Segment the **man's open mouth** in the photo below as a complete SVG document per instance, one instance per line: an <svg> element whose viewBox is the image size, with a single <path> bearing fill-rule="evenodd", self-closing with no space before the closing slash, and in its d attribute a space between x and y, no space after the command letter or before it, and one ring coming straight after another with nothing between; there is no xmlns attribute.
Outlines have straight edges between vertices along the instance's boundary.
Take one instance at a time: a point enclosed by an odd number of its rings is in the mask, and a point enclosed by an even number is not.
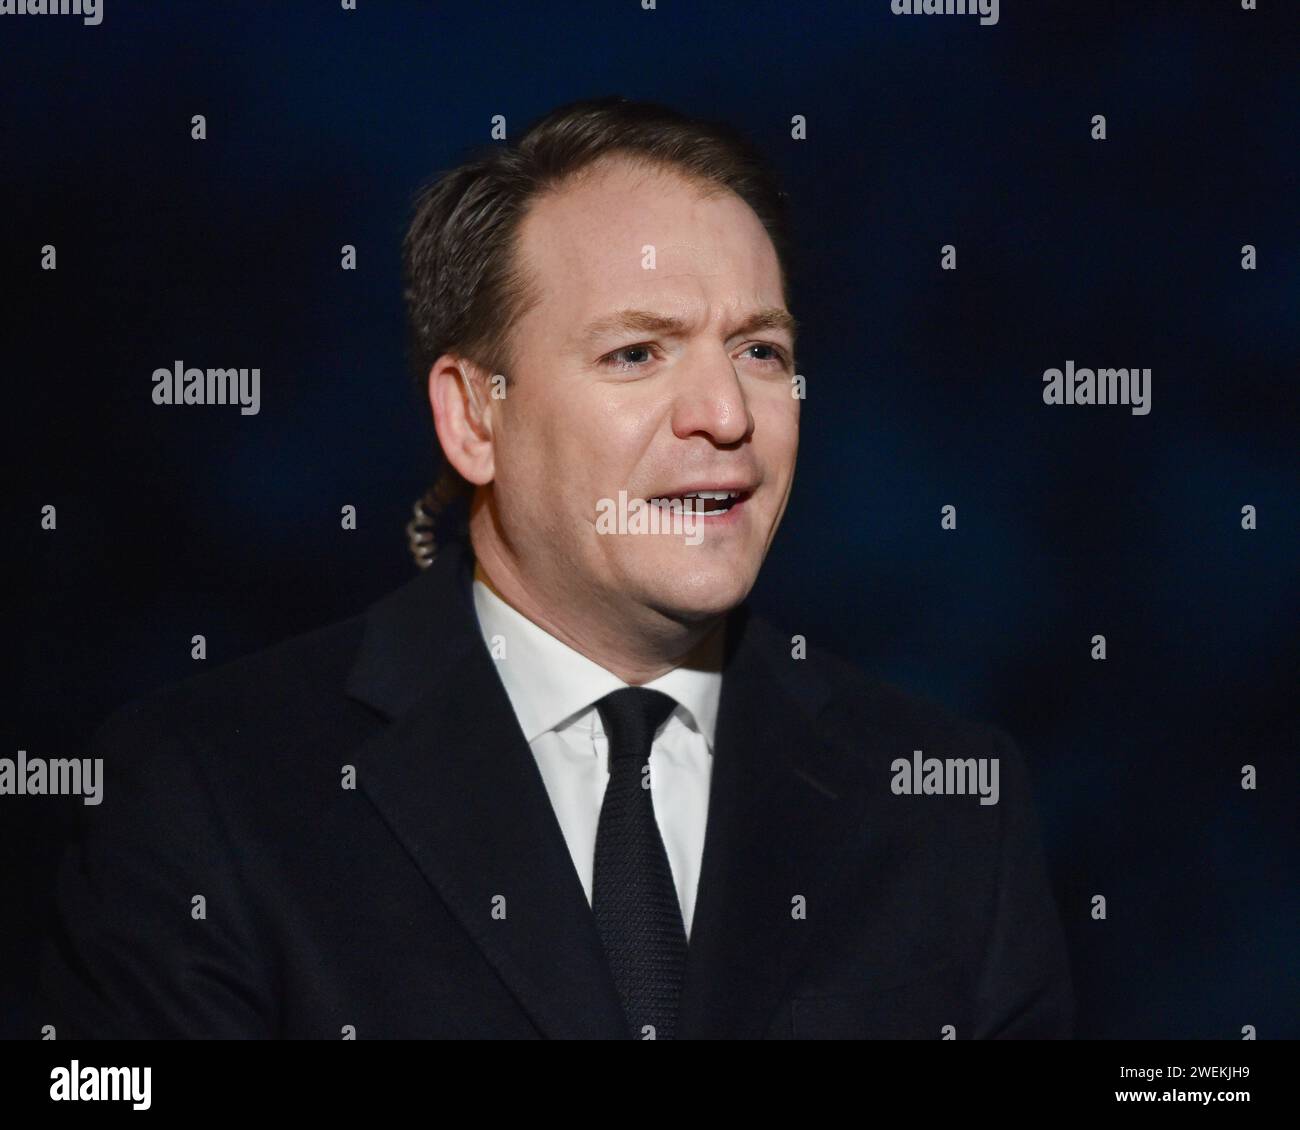
<svg viewBox="0 0 1300 1130"><path fill-rule="evenodd" d="M698 514L702 517L717 517L725 514L746 500L753 491L742 489L702 489L691 491L656 495L649 501L670 510L680 510L684 513Z"/></svg>

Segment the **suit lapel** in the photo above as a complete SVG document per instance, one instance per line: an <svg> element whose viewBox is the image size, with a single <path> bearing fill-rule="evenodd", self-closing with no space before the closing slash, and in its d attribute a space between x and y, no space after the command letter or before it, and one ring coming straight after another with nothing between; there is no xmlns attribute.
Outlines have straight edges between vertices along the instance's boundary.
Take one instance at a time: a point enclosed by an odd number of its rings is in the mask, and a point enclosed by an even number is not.
<svg viewBox="0 0 1300 1130"><path fill-rule="evenodd" d="M850 837L862 827L862 792L850 777L851 767L817 733L816 718L829 695L828 688L790 656L790 642L742 610L733 616L719 712L704 853L678 1030L679 1038L761 1038L766 1031L806 947L830 912L830 886Z"/></svg>
<svg viewBox="0 0 1300 1130"><path fill-rule="evenodd" d="M431 886L469 934L543 1035L558 1038L629 1038L629 1033L586 899L540 775L478 628L471 597L472 554L457 543L447 546L427 572L378 603L369 611L361 653L349 679L348 693L384 714L390 724L355 753L359 783Z"/></svg>
<svg viewBox="0 0 1300 1130"><path fill-rule="evenodd" d="M538 770L480 633L472 604L472 550L451 542L426 572L369 609L360 655L348 679L348 694L384 715L389 724L355 753L359 783L433 889L454 914L540 1031L551 1038L630 1038L590 909ZM862 790L854 784L848 759L820 737L815 723L830 695L827 687L789 653L788 641L741 608L729 622L703 860L678 1028L679 1039L762 1037L810 941L829 911L830 884L849 839L863 826Z"/></svg>

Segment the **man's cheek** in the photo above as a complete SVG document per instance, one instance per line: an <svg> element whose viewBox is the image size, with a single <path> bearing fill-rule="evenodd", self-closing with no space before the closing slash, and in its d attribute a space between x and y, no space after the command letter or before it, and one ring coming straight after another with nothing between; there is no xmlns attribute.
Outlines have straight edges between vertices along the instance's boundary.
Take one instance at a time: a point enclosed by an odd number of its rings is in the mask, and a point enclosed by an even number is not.
<svg viewBox="0 0 1300 1130"><path fill-rule="evenodd" d="M782 412L755 417L754 438L756 447L772 472L786 471L792 466L797 452L799 435L797 414Z"/></svg>

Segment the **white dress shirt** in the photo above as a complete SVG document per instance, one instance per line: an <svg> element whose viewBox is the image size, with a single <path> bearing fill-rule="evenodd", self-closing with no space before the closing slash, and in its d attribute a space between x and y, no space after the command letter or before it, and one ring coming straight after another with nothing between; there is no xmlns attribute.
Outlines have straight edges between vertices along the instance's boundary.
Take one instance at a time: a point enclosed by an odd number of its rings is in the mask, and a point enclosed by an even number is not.
<svg viewBox="0 0 1300 1130"><path fill-rule="evenodd" d="M480 629L541 774L574 865L590 904L598 819L608 777L608 743L596 701L629 684L564 643L514 609L485 584L483 572L477 567L472 591ZM722 675L716 659L723 643L718 632L709 669L678 667L644 685L671 696L678 704L653 740L649 763L652 802L676 888L688 938L691 930L705 836L714 739Z"/></svg>

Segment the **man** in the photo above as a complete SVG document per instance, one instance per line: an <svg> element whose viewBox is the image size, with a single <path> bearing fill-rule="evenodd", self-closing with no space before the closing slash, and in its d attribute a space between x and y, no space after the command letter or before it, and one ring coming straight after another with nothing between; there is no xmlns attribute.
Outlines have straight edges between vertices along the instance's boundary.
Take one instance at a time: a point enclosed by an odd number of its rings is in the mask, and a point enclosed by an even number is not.
<svg viewBox="0 0 1300 1130"><path fill-rule="evenodd" d="M517 142L447 174L422 197L404 248L414 353L452 483L470 493L466 539L441 545L426 572L361 615L222 669L119 713L98 739L110 776L86 846L70 851L60 875L57 929L43 960L43 980L60 1036L637 1038L1058 1037L1070 1033L1071 986L1021 757L1003 733L960 721L777 632L743 606L789 499L798 440L794 321L788 310L784 204L755 153L734 133L654 107L609 98L554 110ZM994 769L992 794L899 786L915 750L941 764ZM668 529L646 529L650 506Z"/></svg>

